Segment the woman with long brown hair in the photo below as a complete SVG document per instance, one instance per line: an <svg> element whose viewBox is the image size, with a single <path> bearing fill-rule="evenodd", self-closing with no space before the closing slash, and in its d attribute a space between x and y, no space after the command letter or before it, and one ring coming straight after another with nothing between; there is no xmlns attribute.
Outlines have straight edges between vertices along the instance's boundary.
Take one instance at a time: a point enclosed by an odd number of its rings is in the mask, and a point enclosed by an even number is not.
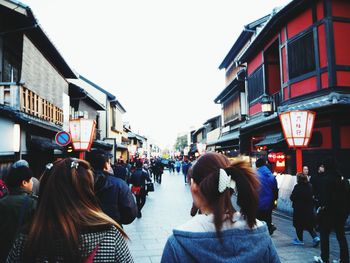
<svg viewBox="0 0 350 263"><path fill-rule="evenodd" d="M48 165L40 181L39 200L37 209L28 231L19 235L8 257L7 262L129 262L133 262L125 239L126 235L115 221L102 212L96 200L93 189L94 181L92 172L89 163L83 160L67 158Z"/></svg>
<svg viewBox="0 0 350 263"><path fill-rule="evenodd" d="M194 204L203 214L198 214L185 224L173 230L173 234L168 240L164 249L161 262L261 262L280 262L276 251L268 232L267 225L255 219L258 202L258 192L259 185L256 175L248 163L241 161L233 163L224 155L216 153L206 153L198 159L189 172L191 180L191 192ZM241 208L239 213L232 204L231 198L234 191L237 195L237 205Z"/></svg>

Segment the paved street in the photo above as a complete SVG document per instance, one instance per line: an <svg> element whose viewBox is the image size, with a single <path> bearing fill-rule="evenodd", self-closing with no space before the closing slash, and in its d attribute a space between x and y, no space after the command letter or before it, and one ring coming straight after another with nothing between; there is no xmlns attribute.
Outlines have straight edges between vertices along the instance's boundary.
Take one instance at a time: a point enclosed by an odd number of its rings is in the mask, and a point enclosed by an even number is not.
<svg viewBox="0 0 350 263"><path fill-rule="evenodd" d="M187 221L190 217L189 212L192 204L189 186L184 184L183 175L170 174L165 170L162 183L161 185L155 184L155 192L149 194L145 206L142 211L142 218L136 220L131 224L124 227L130 239L130 246L131 252L136 262L148 263L149 262L156 263L160 262L162 251L168 236L171 234L173 228ZM277 228L273 236L273 240L277 248L281 261L290 263L303 262L313 262L313 255L319 255L319 248L313 248L311 238L307 232L304 232L304 237L305 247L298 247L291 245L291 240L296 236L290 219L281 217L274 216L273 221ZM331 259L338 259L338 244L333 234L330 241L331 247ZM348 242L350 245L350 235L347 235Z"/></svg>

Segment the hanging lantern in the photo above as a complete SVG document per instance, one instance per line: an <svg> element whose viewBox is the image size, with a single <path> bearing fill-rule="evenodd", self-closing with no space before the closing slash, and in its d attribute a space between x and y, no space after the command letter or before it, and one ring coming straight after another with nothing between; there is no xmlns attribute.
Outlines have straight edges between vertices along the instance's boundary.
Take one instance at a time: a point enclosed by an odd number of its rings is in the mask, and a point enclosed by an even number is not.
<svg viewBox="0 0 350 263"><path fill-rule="evenodd" d="M75 151L79 151L81 152L90 150L94 135L96 122L94 121L96 120L82 119L77 119L69 121L69 124L73 147Z"/></svg>
<svg viewBox="0 0 350 263"><path fill-rule="evenodd" d="M268 154L268 161L272 163L276 162L276 156L277 158L276 153L272 152Z"/></svg>
<svg viewBox="0 0 350 263"><path fill-rule="evenodd" d="M306 110L304 111L296 111L284 112L279 115L285 137L289 147L296 147L300 148L303 147L307 147L310 141L316 113L314 112Z"/></svg>
<svg viewBox="0 0 350 263"><path fill-rule="evenodd" d="M316 113L308 110L302 111L297 110L295 111L284 112L279 115L285 138L289 146L296 149L297 172L302 172L302 153L301 148L304 148L308 146L311 139L313 127L315 119Z"/></svg>
<svg viewBox="0 0 350 263"><path fill-rule="evenodd" d="M284 153L280 152L279 152L277 153L276 154L276 161L279 162L283 162L285 160L285 156Z"/></svg>

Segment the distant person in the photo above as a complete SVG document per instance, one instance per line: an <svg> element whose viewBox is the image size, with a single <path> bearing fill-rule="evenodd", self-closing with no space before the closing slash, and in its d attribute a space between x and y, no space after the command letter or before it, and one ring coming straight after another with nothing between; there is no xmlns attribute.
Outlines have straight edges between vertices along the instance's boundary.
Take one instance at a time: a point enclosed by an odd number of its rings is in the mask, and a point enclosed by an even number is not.
<svg viewBox="0 0 350 263"><path fill-rule="evenodd" d="M271 236L276 229L276 227L272 223L272 211L274 207L274 203L278 196L278 190L277 183L276 179L266 165L266 161L262 158L258 158L256 162L256 166L257 170L258 178L260 182L259 197L259 201L257 217L260 220L265 221L269 230Z"/></svg>
<svg viewBox="0 0 350 263"><path fill-rule="evenodd" d="M130 182L132 185L132 192L135 194L138 211L137 217L141 219L142 215L141 211L146 202L146 197L147 193L146 188L146 182L151 182L151 178L150 180L148 173L141 167L143 166L141 161L137 161L136 164L136 169L132 175L131 174Z"/></svg>
<svg viewBox="0 0 350 263"><path fill-rule="evenodd" d="M89 164L82 160L68 158L54 162L52 167L43 173L41 180L38 208L29 227L19 235L8 257L7 262L101 262L133 262L125 239L126 235L121 228L118 223L102 212L97 201L93 190L94 178Z"/></svg>
<svg viewBox="0 0 350 263"><path fill-rule="evenodd" d="M9 194L0 200L0 262L4 262L11 248L16 236L20 229L20 227L24 225L30 221L33 215L37 205L37 198L32 195L33 184L32 177L33 179L33 174L31 170L27 165L23 165L22 159L21 161L15 162L10 169L6 179L6 184L9 189Z"/></svg>
<svg viewBox="0 0 350 263"><path fill-rule="evenodd" d="M306 230L309 232L313 240L313 246L318 246L320 239L315 232L314 229L315 222L313 192L311 184L308 182L308 178L306 174L298 173L297 176L297 184L295 185L290 198L293 204L293 224L296 230L297 237L292 242L292 244L297 245L304 245L303 236L303 231Z"/></svg>
<svg viewBox="0 0 350 263"><path fill-rule="evenodd" d="M341 175L337 168L335 160L331 158L319 164L319 175L314 179L316 179L314 187L316 195L318 199L318 218L320 230L321 246L321 255L314 257L315 262L329 262L329 237L331 230L335 231L340 250L340 263L349 263L349 251L344 229L346 220L350 212L350 190L349 181Z"/></svg>
<svg viewBox="0 0 350 263"><path fill-rule="evenodd" d="M110 168L108 156L102 152L96 151L92 151L87 156L87 160L90 162L94 172L94 178L95 184L94 189L96 196L103 211L114 220L120 224L129 224L134 221L137 215L137 206L129 187L124 180L116 177L109 173Z"/></svg>
<svg viewBox="0 0 350 263"><path fill-rule="evenodd" d="M188 182L188 177L187 179L189 168L190 170L191 164L192 163L190 163L188 158L186 158L182 164L182 172L184 177L184 181L186 185Z"/></svg>
<svg viewBox="0 0 350 263"><path fill-rule="evenodd" d="M175 167L177 174L179 174L181 169L181 163L177 158L175 162Z"/></svg>
<svg viewBox="0 0 350 263"><path fill-rule="evenodd" d="M196 207L200 208L202 214L197 214L186 223L174 229L165 246L161 261L163 263L186 262L251 262L260 263L272 262L276 263L280 262L274 245L268 232L266 225L256 219L256 214L258 202L258 195L257 191L259 183L254 172L246 162L231 163L227 157L221 154L211 152L202 155L192 167L189 173L191 180L191 192L193 201ZM231 202L231 196L235 191L237 195L237 202L240 207L240 212L236 211Z"/></svg>
<svg viewBox="0 0 350 263"><path fill-rule="evenodd" d="M128 170L123 160L122 159L118 159L117 164L113 166L113 171L115 176L125 181L126 182L128 182L129 178Z"/></svg>

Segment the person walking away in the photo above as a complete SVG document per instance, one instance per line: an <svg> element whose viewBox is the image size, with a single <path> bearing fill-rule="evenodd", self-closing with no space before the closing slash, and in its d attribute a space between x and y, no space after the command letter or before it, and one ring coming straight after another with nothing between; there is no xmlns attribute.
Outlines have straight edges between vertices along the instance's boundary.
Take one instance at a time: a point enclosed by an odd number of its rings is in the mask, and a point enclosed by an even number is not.
<svg viewBox="0 0 350 263"><path fill-rule="evenodd" d="M120 224L129 224L134 221L137 215L137 206L129 187L123 180L114 176L108 172L109 168L109 160L107 155L102 152L97 151L93 151L87 154L87 161L89 161L92 166L94 173L94 182L95 180L94 189L95 193L103 212Z"/></svg>
<svg viewBox="0 0 350 263"><path fill-rule="evenodd" d="M313 194L312 187L310 183L308 182L308 178L306 174L298 173L297 176L297 184L295 185L290 198L293 204L293 226L295 227L297 236L292 242L292 244L297 245L304 245L303 238L303 231L306 230L309 232L313 239L313 247L318 246L320 239L315 232L313 228L314 226L314 215Z"/></svg>
<svg viewBox="0 0 350 263"><path fill-rule="evenodd" d="M92 169L87 161L67 158L54 162L51 168L44 170L41 180L39 199L37 210L29 227L18 236L7 259L7 263L32 262L134 262L125 240L127 236L117 222L102 212L94 193L94 179Z"/></svg>
<svg viewBox="0 0 350 263"><path fill-rule="evenodd" d="M118 159L117 163L113 168L114 175L119 178L125 181L126 182L128 182L128 172L127 168L122 159Z"/></svg>
<svg viewBox="0 0 350 263"><path fill-rule="evenodd" d="M32 195L33 182L32 181L33 174L30 168L25 165L21 165L21 162L18 161L12 165L6 178L6 184L9 189L9 194L0 200L0 262L4 262L9 252L17 234L21 226L22 226L29 222L33 215L37 205L37 197Z"/></svg>
<svg viewBox="0 0 350 263"><path fill-rule="evenodd" d="M270 170L266 167L266 162L263 158L259 158L256 162L257 173L260 184L259 195L259 200L257 218L260 220L265 221L268 227L271 236L276 229L276 228L272 223L272 211L274 206L274 202L276 199L278 194L278 190L276 178L272 174Z"/></svg>
<svg viewBox="0 0 350 263"><path fill-rule="evenodd" d="M164 171L164 167L162 163L160 158L157 158L155 162L154 170L155 176L155 181L160 184L161 184L163 171Z"/></svg>
<svg viewBox="0 0 350 263"><path fill-rule="evenodd" d="M182 166L182 172L184 176L184 181L186 185L188 182L187 178L189 169L191 166L191 165L188 159L186 158L183 163Z"/></svg>
<svg viewBox="0 0 350 263"><path fill-rule="evenodd" d="M340 252L340 263L349 263L349 252L344 227L346 220L350 212L350 188L348 180L342 176L338 170L334 159L329 159L319 165L323 167L324 173L318 176L315 185L315 192L318 199L318 214L320 231L321 245L321 255L314 257L315 262L329 262L329 236L332 229L334 229L339 244Z"/></svg>
<svg viewBox="0 0 350 263"><path fill-rule="evenodd" d="M181 163L177 158L175 162L175 168L178 175L180 172L181 167Z"/></svg>
<svg viewBox="0 0 350 263"><path fill-rule="evenodd" d="M146 193L147 195L146 188L146 181L151 182L151 180L147 172L143 170L141 161L137 161L136 164L136 168L135 172L131 175L130 181L132 185L132 192L135 194L138 211L137 217L141 219L142 215L141 211L146 201Z"/></svg>
<svg viewBox="0 0 350 263"><path fill-rule="evenodd" d="M176 228L168 239L161 258L161 263L188 262L250 262L261 263L272 262L276 263L280 261L274 245L268 232L266 225L256 219L256 214L258 202L258 194L256 190L259 185L256 175L247 162L240 161L233 163L225 156L218 153L210 152L201 156L189 171L191 184L190 188L193 202L203 212L194 216L186 223ZM231 196L235 191L237 195L237 202L240 207L240 212L236 211L231 202Z"/></svg>

